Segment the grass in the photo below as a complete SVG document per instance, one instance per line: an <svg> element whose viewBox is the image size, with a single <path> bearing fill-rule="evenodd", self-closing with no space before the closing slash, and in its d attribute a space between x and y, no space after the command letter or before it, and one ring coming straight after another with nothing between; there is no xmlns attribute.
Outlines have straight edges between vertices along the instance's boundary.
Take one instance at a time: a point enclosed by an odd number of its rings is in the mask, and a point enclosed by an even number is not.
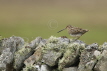
<svg viewBox="0 0 107 71"><path fill-rule="evenodd" d="M71 37L70 37L66 31L64 31L60 33L55 33L58 31L64 28L68 25L70 24L74 26L79 27L86 29L89 29L90 31L83 35L83 36L79 39L84 41L88 44L90 44L96 42L100 44L101 44L106 41L107 41L106 37L107 35L107 16L107 10L103 9L104 10L94 10L87 11L86 9L80 10L81 9L76 9L64 8L66 9L60 8L62 9L55 7L42 7L44 6L37 7L33 5L28 5L23 6L15 5L6 5L8 6L4 6L0 7L1 8L0 15L0 35L2 35L2 37L9 37L13 35L18 36L20 36L26 39L27 38L28 38L30 42L32 40L39 36L43 37L44 38L48 38L52 35L59 37L62 36L67 36L69 38L73 38ZM58 24L58 26L57 29L55 24ZM56 28L54 29L52 29L53 25ZM52 27L51 28L49 27L50 23ZM51 20L51 24L50 22Z"/></svg>

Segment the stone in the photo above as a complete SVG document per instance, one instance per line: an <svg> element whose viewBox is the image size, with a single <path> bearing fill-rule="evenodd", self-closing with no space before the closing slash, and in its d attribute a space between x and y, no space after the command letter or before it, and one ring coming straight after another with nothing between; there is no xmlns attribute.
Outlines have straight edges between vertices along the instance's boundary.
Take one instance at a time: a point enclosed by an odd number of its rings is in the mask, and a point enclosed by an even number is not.
<svg viewBox="0 0 107 71"><path fill-rule="evenodd" d="M62 55L62 53L60 52L55 51L51 50L47 50L49 51L45 51L47 52L43 54L42 62L45 63L50 66L53 66L57 64L59 59Z"/></svg>
<svg viewBox="0 0 107 71"><path fill-rule="evenodd" d="M76 65L78 65L79 61L80 51L85 48L85 45L83 44L77 43L79 42L75 42L73 43L69 43L65 50L63 57L59 60L58 67L59 65L58 69L61 70L64 68L69 67Z"/></svg>
<svg viewBox="0 0 107 71"><path fill-rule="evenodd" d="M63 71L77 71L77 67L70 67L68 68L64 68Z"/></svg>
<svg viewBox="0 0 107 71"><path fill-rule="evenodd" d="M97 59L100 54L100 52L96 49L98 49L98 45L95 43L92 44L87 46L84 51L81 52L80 61L78 69L78 71L92 71L98 60L99 59ZM97 55L97 53L98 53L98 54Z"/></svg>
<svg viewBox="0 0 107 71"><path fill-rule="evenodd" d="M40 37L38 37L29 43L24 41L24 39L20 37L13 36L9 38L0 39L0 71L107 71L107 42L106 42L102 45L99 46L97 43L92 43L91 45L87 45L87 44L80 40L73 40L68 38L64 36L65 37L56 37L52 36L48 39L43 39Z"/></svg>
<svg viewBox="0 0 107 71"><path fill-rule="evenodd" d="M1 52L2 54L0 56L0 70L1 68L7 71L11 71L14 70L13 65L14 56L16 51L18 51L18 49L19 49L24 45L24 41L21 37L17 37L13 36L9 38L2 39L1 43L2 42L0 49L1 48L2 48Z"/></svg>
<svg viewBox="0 0 107 71"><path fill-rule="evenodd" d="M96 71L107 71L107 50L103 50L102 54L101 55L99 60L94 69Z"/></svg>

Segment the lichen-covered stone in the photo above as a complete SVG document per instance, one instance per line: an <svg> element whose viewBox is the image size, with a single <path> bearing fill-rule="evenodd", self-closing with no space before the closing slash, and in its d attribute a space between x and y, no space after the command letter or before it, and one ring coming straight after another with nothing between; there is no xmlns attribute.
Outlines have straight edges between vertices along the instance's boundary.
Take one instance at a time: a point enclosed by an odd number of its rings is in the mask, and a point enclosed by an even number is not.
<svg viewBox="0 0 107 71"><path fill-rule="evenodd" d="M20 71L24 64L25 63L23 63L25 59L29 57L32 53L30 48L25 48L26 44L25 44L22 49L16 52L15 51L14 62L14 67L16 71Z"/></svg>
<svg viewBox="0 0 107 71"><path fill-rule="evenodd" d="M65 45L70 43L70 39L66 38L63 38L59 37L58 40L58 44L65 44Z"/></svg>
<svg viewBox="0 0 107 71"><path fill-rule="evenodd" d="M50 40L47 40L48 43L44 46L43 53L43 55L42 62L45 63L50 66L54 66L54 65L58 64L58 61L60 57L61 57L64 50L67 46L68 42L69 44L69 39L65 38L57 38L52 36L48 39ZM65 40L65 41L64 42L64 40Z"/></svg>
<svg viewBox="0 0 107 71"><path fill-rule="evenodd" d="M94 44L88 45L85 50L81 53L79 66L78 69L78 71L92 71L97 62L98 58L97 60L98 56L96 53L100 52L98 51L96 51L98 47L98 46L95 42Z"/></svg>
<svg viewBox="0 0 107 71"><path fill-rule="evenodd" d="M26 59L31 56L32 57L32 59L36 58L32 54L34 53L35 49L39 44L41 42L42 38L41 37L38 37L35 40L31 41L31 43L28 44L28 43L26 43L23 45L23 48L15 53L15 57L14 57L15 59L14 59L14 68L15 68L15 70L17 70L18 71L21 70L24 65L24 63L23 63ZM33 62L33 60L31 62ZM27 63L26 61L25 63ZM29 60L30 58L28 59ZM31 55L32 55L32 56ZM20 61L20 62L19 62ZM29 63L29 62L28 63Z"/></svg>
<svg viewBox="0 0 107 71"><path fill-rule="evenodd" d="M35 67L29 67L31 66L23 68L23 70L21 71L41 71L39 70Z"/></svg>
<svg viewBox="0 0 107 71"><path fill-rule="evenodd" d="M77 71L77 67L70 67L68 68L64 68L63 71Z"/></svg>
<svg viewBox="0 0 107 71"><path fill-rule="evenodd" d="M2 68L6 69L6 71L10 71L13 70L13 66L14 54L19 48L20 50L21 45L22 47L24 43L24 41L21 37L17 37L13 36L12 37L3 39L2 42L0 49L1 48L2 48L1 52L3 53L0 55L0 70L1 68L4 69ZM9 70L7 70L7 69L8 69Z"/></svg>
<svg viewBox="0 0 107 71"><path fill-rule="evenodd" d="M46 65L42 64L44 65L41 65L41 70L39 71L51 71L50 67Z"/></svg>
<svg viewBox="0 0 107 71"><path fill-rule="evenodd" d="M40 37L38 37L34 40L30 42L32 43L29 43L28 47L30 48L34 48L33 49L37 47L41 41L43 39Z"/></svg>
<svg viewBox="0 0 107 71"><path fill-rule="evenodd" d="M97 43L93 43L93 44L87 46L85 49L90 51L91 50L98 50L99 46Z"/></svg>
<svg viewBox="0 0 107 71"><path fill-rule="evenodd" d="M99 49L100 51L107 50L107 42L104 42L104 44L99 46Z"/></svg>
<svg viewBox="0 0 107 71"><path fill-rule="evenodd" d="M0 39L0 56L3 50L2 43L2 39Z"/></svg>
<svg viewBox="0 0 107 71"><path fill-rule="evenodd" d="M36 64L41 60L42 56L42 47L39 48L35 51L33 55L32 55L24 61L24 64L27 66L25 67L33 66L34 63L36 63Z"/></svg>
<svg viewBox="0 0 107 71"><path fill-rule="evenodd" d="M5 48L5 50L3 50L2 54L0 56L0 69L1 69L4 70L2 69L7 70L8 66L7 68L7 65L12 63L13 59L13 54L11 53L9 48ZM0 70L0 71L1 71L2 70Z"/></svg>
<svg viewBox="0 0 107 71"><path fill-rule="evenodd" d="M102 52L99 57L98 63L95 65L94 70L97 71L107 71L107 43L106 42L101 46L103 51Z"/></svg>
<svg viewBox="0 0 107 71"><path fill-rule="evenodd" d="M49 51L45 51L47 52L43 54L42 62L48 64L46 65L52 66L56 65L59 59L62 55L62 52L54 51L55 50L51 51L53 50L47 50Z"/></svg>
<svg viewBox="0 0 107 71"><path fill-rule="evenodd" d="M48 40L47 42L50 43L57 43L58 42L58 38L53 36L51 36Z"/></svg>
<svg viewBox="0 0 107 71"><path fill-rule="evenodd" d="M59 61L58 66L59 66L59 70L63 70L61 69L72 66L76 64L76 62L78 62L80 54L80 50L86 47L85 46L84 44L81 44L77 42L74 43L72 43L68 44L68 45L65 50L65 52L63 56Z"/></svg>
<svg viewBox="0 0 107 71"><path fill-rule="evenodd" d="M2 45L4 48L10 48L11 50L9 51L13 52L17 51L19 49L23 46L25 42L24 41L21 37L12 36L12 37L4 39L3 38Z"/></svg>
<svg viewBox="0 0 107 71"><path fill-rule="evenodd" d="M21 71L51 71L51 69L48 65L42 64L43 65L38 65L34 64L34 65L27 67L23 68L23 70Z"/></svg>
<svg viewBox="0 0 107 71"><path fill-rule="evenodd" d="M52 36L48 39L43 39L40 37L38 37L34 40L29 43L24 41L21 37L11 36L13 37L3 39L1 40L0 38L0 71L107 71L107 42L106 42L102 45L99 46L97 43L94 43L90 45L87 45L83 42L79 40L74 40L64 37L56 37Z"/></svg>

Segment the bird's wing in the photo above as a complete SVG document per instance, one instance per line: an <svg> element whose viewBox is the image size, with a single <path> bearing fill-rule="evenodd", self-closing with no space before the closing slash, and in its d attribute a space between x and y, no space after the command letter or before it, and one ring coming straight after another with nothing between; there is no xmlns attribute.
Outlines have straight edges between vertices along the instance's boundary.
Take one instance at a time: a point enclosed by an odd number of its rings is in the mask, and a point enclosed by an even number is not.
<svg viewBox="0 0 107 71"><path fill-rule="evenodd" d="M86 31L83 29L81 28L75 27L71 29L73 35L74 34L84 34Z"/></svg>

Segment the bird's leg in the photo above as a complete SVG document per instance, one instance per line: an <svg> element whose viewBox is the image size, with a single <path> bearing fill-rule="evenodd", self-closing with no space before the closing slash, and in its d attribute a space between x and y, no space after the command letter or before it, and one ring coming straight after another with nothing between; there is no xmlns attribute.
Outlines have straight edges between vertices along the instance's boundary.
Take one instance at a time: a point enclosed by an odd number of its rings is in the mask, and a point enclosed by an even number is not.
<svg viewBox="0 0 107 71"><path fill-rule="evenodd" d="M79 39L81 37L79 36L78 36L74 39L73 40L75 41Z"/></svg>
<svg viewBox="0 0 107 71"><path fill-rule="evenodd" d="M80 37L79 35L76 39L76 40L80 38Z"/></svg>

